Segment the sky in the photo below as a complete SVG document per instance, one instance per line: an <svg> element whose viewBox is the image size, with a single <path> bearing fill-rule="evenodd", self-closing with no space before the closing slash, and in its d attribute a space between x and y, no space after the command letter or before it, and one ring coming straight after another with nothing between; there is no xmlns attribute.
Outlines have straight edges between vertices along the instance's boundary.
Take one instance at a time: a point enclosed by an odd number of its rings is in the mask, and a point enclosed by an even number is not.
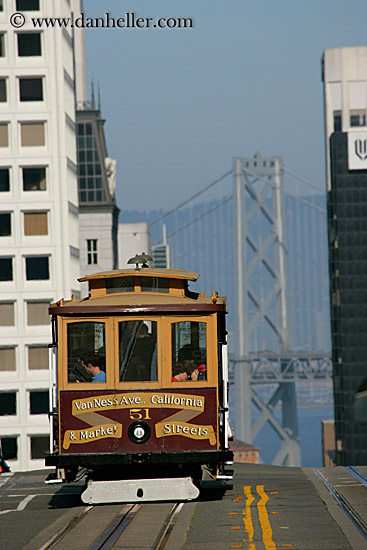
<svg viewBox="0 0 367 550"><path fill-rule="evenodd" d="M321 58L325 48L367 45L367 1L363 0L106 0L84 0L84 11L87 17L102 17L108 12L115 18L134 12L136 17L169 18L185 17L193 19L194 28L150 29L129 28L85 29L88 86L89 96L91 79L100 88L105 131L109 156L117 160L117 203L121 210L137 210L170 209L232 168L233 157L252 157L258 150L264 157L281 156L286 167L325 189L325 158Z"/></svg>

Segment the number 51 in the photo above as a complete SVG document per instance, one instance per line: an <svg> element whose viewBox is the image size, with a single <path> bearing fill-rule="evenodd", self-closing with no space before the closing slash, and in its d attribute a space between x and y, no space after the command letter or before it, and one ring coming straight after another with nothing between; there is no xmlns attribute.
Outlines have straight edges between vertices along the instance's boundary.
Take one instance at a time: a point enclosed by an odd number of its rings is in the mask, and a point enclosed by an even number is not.
<svg viewBox="0 0 367 550"><path fill-rule="evenodd" d="M130 409L130 418L132 419L139 420L143 419L147 420L152 418L149 415L149 409L147 408L143 409ZM139 411L145 411L145 416L143 416L143 414Z"/></svg>

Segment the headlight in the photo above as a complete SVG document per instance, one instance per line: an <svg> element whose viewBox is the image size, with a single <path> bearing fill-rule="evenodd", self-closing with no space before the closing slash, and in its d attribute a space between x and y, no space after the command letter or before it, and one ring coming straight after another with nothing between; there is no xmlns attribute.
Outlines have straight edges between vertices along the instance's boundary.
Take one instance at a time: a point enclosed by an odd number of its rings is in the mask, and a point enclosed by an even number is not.
<svg viewBox="0 0 367 550"><path fill-rule="evenodd" d="M138 422L140 421L131 423L128 429L128 434L129 438L132 442L140 444L140 443L144 443L149 439L151 434L151 430L148 424L144 422Z"/></svg>

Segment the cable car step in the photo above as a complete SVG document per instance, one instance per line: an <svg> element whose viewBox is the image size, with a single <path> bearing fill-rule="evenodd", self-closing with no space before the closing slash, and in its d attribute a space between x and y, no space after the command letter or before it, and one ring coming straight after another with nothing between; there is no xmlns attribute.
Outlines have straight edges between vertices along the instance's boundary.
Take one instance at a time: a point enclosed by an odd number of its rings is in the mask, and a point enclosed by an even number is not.
<svg viewBox="0 0 367 550"><path fill-rule="evenodd" d="M176 501L193 500L199 496L199 490L194 484L190 476L183 478L167 478L145 479L118 480L108 481L90 481L86 489L81 496L82 501L87 504L119 503L124 502L129 503L151 501Z"/></svg>

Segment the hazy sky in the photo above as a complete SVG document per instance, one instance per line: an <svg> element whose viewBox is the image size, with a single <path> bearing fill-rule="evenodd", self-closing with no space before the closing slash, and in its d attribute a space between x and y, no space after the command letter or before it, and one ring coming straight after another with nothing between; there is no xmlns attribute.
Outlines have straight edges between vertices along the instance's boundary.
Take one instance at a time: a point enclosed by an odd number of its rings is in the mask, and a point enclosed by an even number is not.
<svg viewBox="0 0 367 550"><path fill-rule="evenodd" d="M286 167L321 186L325 186L323 103L321 75L321 59L324 48L367 45L367 0L103 0L83 0L86 16L101 17L108 11L114 17L125 17L126 12L135 12L137 17L191 17L194 21L194 29L86 29L86 47L88 82L93 78L100 84L103 116L106 120L105 129L109 155L117 160L117 203L120 208L132 210L168 209L229 170L234 156L252 157L258 149L264 156L282 155Z"/></svg>

